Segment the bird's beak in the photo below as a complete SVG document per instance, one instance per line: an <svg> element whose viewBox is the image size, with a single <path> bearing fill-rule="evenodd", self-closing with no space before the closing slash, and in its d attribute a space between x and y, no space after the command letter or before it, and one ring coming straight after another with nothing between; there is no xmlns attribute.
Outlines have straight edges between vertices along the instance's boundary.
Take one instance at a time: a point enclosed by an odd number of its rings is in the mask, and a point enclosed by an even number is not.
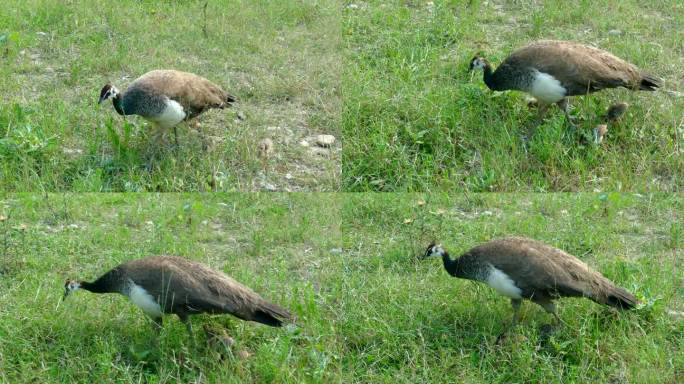
<svg viewBox="0 0 684 384"><path fill-rule="evenodd" d="M107 100L103 97L100 97L98 101L98 105L99 105L105 100Z"/></svg>

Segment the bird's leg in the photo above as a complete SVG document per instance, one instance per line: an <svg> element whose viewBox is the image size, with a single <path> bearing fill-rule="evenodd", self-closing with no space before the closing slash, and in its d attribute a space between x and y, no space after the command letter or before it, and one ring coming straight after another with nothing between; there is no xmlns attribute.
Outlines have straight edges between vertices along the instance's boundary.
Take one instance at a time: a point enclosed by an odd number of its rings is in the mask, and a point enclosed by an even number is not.
<svg viewBox="0 0 684 384"><path fill-rule="evenodd" d="M551 335L553 335L560 325L568 326L567 324L561 320L557 313L555 304L552 300L548 299L544 299L540 300L535 300L535 302L543 308L548 313L552 314L555 319L555 324L547 324L543 325L540 329L540 339L542 343L546 343Z"/></svg>
<svg viewBox="0 0 684 384"><path fill-rule="evenodd" d="M534 121L531 122L531 126L526 127L523 137L524 142L531 140L535 133L538 126L542 124L548 110L549 104L540 101L535 99L534 104L530 103L529 102L528 106L533 106L537 108L537 112Z"/></svg>
<svg viewBox="0 0 684 384"><path fill-rule="evenodd" d="M178 136L177 131L177 125L174 125L173 130L174 128L174 132L175 142L176 148L179 148Z"/></svg>
<svg viewBox="0 0 684 384"><path fill-rule="evenodd" d="M160 125L156 123L150 122L151 129L147 132L151 132L150 140L155 143L161 143L165 145L164 138L164 129ZM151 147L155 148L154 149L151 157L155 157L160 147L156 145Z"/></svg>
<svg viewBox="0 0 684 384"><path fill-rule="evenodd" d="M509 327L510 328L512 329L516 326L519 319L519 314L522 302L522 300L520 299L511 299L511 305L513 309L514 313L511 323Z"/></svg>
<svg viewBox="0 0 684 384"><path fill-rule="evenodd" d="M536 300L535 302L539 305L548 313L554 316L556 326L561 325L563 325L568 326L565 322L561 320L557 313L556 307L554 302L551 300L546 299L544 300Z"/></svg>
<svg viewBox="0 0 684 384"><path fill-rule="evenodd" d="M186 328L189 334L191 345L195 346L195 342L193 328L189 316L184 314L185 315L178 315L180 319L186 326Z"/></svg>
<svg viewBox="0 0 684 384"><path fill-rule="evenodd" d="M154 317L150 319L153 321L152 326L154 330L155 335L154 339L153 344L158 347L159 345L161 329L162 329L163 323L162 317L158 317L154 318Z"/></svg>
<svg viewBox="0 0 684 384"><path fill-rule="evenodd" d="M187 330L191 338L194 338L194 336L192 324L188 317L185 323L186 325Z"/></svg>
<svg viewBox="0 0 684 384"><path fill-rule="evenodd" d="M502 332L497 338L496 343L498 344L504 339L506 334L514 328L515 328L518 322L519 318L519 314L522 302L522 299L511 299L511 305L513 309L514 313L511 322Z"/></svg>
<svg viewBox="0 0 684 384"><path fill-rule="evenodd" d="M159 334L163 326L163 322L162 317L158 317L156 318L152 318L153 322L153 324L152 325L156 333Z"/></svg>
<svg viewBox="0 0 684 384"><path fill-rule="evenodd" d="M562 99L556 103L563 111L566 118L566 120L570 127L573 132L576 128L575 123L574 125L574 120L570 115L569 113L570 109L570 104L568 98L564 98Z"/></svg>

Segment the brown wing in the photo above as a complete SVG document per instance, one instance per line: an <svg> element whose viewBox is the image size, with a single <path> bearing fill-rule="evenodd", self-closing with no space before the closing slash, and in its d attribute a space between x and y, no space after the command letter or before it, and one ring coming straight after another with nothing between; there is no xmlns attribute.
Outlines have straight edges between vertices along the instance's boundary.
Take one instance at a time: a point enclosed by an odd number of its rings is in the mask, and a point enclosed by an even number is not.
<svg viewBox="0 0 684 384"><path fill-rule="evenodd" d="M540 72L548 73L558 79L568 91L568 95L584 94L607 88L623 87L638 89L642 79L641 71L635 66L607 52L594 47L577 43L561 41L544 40L532 43L514 52L504 62L509 64L524 62L529 63Z"/></svg>
<svg viewBox="0 0 684 384"><path fill-rule="evenodd" d="M285 310L267 302L252 290L224 274L213 270L199 263L178 257L168 256L156 256L130 262L128 266L136 266L145 268L128 268L129 274L136 284L140 285L152 295L157 298L167 312L182 314L203 313L229 313L245 320L251 320L273 325L268 322L275 322L263 313L285 319L290 318L290 314Z"/></svg>
<svg viewBox="0 0 684 384"><path fill-rule="evenodd" d="M516 285L523 290L523 296L529 297L536 292L550 295L571 296L591 296L595 290L592 283L599 274L577 258L561 250L535 240L519 237L510 237L491 241L473 249L482 255L480 259L485 260L508 275L517 276Z"/></svg>
<svg viewBox="0 0 684 384"><path fill-rule="evenodd" d="M147 73L135 80L134 84L137 83L145 86L149 86L170 98L180 103L189 114L188 118L192 118L198 115L207 109L214 108L223 108L235 101L235 98L223 90L222 88L203 77L191 73L173 70L155 70Z"/></svg>
<svg viewBox="0 0 684 384"><path fill-rule="evenodd" d="M517 237L512 237L490 241L470 251L478 251L484 259L507 274L518 276L517 284L523 291L523 296L530 297L536 292L540 293L544 296L583 296L599 303L609 305L623 309L633 308L638 302L635 296L612 282L577 258L559 249L532 239Z"/></svg>

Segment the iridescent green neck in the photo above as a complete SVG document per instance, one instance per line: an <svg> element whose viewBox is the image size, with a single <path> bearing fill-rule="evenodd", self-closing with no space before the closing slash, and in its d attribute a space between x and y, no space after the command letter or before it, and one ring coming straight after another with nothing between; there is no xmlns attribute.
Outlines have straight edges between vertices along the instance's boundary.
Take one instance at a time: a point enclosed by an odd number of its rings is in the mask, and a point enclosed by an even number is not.
<svg viewBox="0 0 684 384"><path fill-rule="evenodd" d="M122 98L117 94L112 100L113 105L118 114L123 115L125 115L122 104L123 104Z"/></svg>
<svg viewBox="0 0 684 384"><path fill-rule="evenodd" d="M443 261L444 267L450 275L455 276L457 276L458 272L459 266L458 260L451 259L448 253L449 252L444 251L441 256Z"/></svg>
<svg viewBox="0 0 684 384"><path fill-rule="evenodd" d="M491 65L488 63L486 63L484 68L483 69L484 74L483 79L485 83L489 88L493 90L497 90L497 85L493 76L493 71Z"/></svg>

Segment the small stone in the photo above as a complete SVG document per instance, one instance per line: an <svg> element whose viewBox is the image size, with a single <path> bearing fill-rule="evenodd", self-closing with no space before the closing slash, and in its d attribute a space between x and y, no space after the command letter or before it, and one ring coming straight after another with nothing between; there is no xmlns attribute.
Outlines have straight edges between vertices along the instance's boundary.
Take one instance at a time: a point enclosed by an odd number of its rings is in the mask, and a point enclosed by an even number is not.
<svg viewBox="0 0 684 384"><path fill-rule="evenodd" d="M270 138L266 138L261 140L258 144L258 148L259 156L263 158L269 158L273 151L273 142Z"/></svg>
<svg viewBox="0 0 684 384"><path fill-rule="evenodd" d="M243 121L246 119L246 115L245 114L243 111L238 111L236 114L237 119Z"/></svg>
<svg viewBox="0 0 684 384"><path fill-rule="evenodd" d="M597 126L596 126L593 131L594 135L594 139L596 144L601 144L603 140L603 138L608 131L608 128L606 124L601 124Z"/></svg>
<svg viewBox="0 0 684 384"><path fill-rule="evenodd" d="M336 139L333 135L318 135L316 138L316 145L325 148L331 147L334 143Z"/></svg>
<svg viewBox="0 0 684 384"><path fill-rule="evenodd" d="M335 254L339 254L343 253L343 249L341 248L332 248L330 251L330 253Z"/></svg>
<svg viewBox="0 0 684 384"><path fill-rule="evenodd" d="M313 147L315 148L310 148L309 152L311 155L318 156L326 157L329 156L329 152L327 149L323 148Z"/></svg>
<svg viewBox="0 0 684 384"><path fill-rule="evenodd" d="M261 184L261 188L264 190L271 192L277 191L278 189L276 185L263 181L259 184Z"/></svg>
<svg viewBox="0 0 684 384"><path fill-rule="evenodd" d="M83 150L76 148L66 148L66 147L62 149L63 153L67 155L79 155L83 154Z"/></svg>
<svg viewBox="0 0 684 384"><path fill-rule="evenodd" d="M225 348L229 349L230 348L235 344L235 340L232 337L225 335L218 338L218 340L223 344Z"/></svg>
<svg viewBox="0 0 684 384"><path fill-rule="evenodd" d="M299 144L304 147L309 147L310 145L308 141L304 140L301 140Z"/></svg>
<svg viewBox="0 0 684 384"><path fill-rule="evenodd" d="M679 311L667 309L669 310L666 311L668 315L677 319L684 319L684 311Z"/></svg>
<svg viewBox="0 0 684 384"><path fill-rule="evenodd" d="M620 30L616 29L612 29L608 31L608 33L609 35L614 36L622 35L623 32Z"/></svg>
<svg viewBox="0 0 684 384"><path fill-rule="evenodd" d="M42 31L39 31L35 33L40 36L44 36L43 37L48 35L47 33Z"/></svg>
<svg viewBox="0 0 684 384"><path fill-rule="evenodd" d="M237 356L241 359L247 359L251 357L252 355L251 353L246 350L241 350L237 352Z"/></svg>

